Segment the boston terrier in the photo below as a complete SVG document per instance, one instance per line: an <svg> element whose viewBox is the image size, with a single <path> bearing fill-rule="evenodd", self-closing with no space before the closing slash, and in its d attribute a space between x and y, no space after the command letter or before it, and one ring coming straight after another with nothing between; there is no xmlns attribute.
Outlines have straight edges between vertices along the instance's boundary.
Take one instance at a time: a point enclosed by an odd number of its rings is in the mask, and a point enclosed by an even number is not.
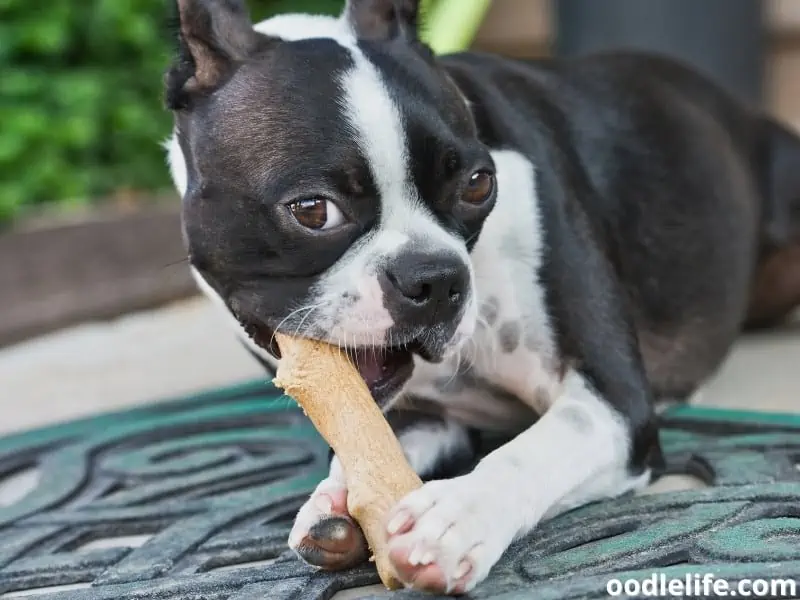
<svg viewBox="0 0 800 600"><path fill-rule="evenodd" d="M437 57L418 37L418 0L348 0L340 18L284 14L253 26L242 0L177 0L177 57L166 75L166 99L176 121L168 152L174 182L182 197L183 233L193 274L202 290L221 307L252 353L270 370L280 358L275 331L327 341L346 351L390 421L412 466L427 482L396 505L385 522L393 566L406 586L440 593L463 594L484 579L512 541L564 510L643 489L663 467L655 418L657 401L688 399L716 371L744 327L778 324L800 301L800 141L786 126L739 102L695 71L664 58L629 52L527 62L472 52ZM334 456L327 476L299 512L288 543L307 563L329 569L347 568L368 558L363 535L347 513L345 477ZM486 436L502 441L478 456Z"/></svg>

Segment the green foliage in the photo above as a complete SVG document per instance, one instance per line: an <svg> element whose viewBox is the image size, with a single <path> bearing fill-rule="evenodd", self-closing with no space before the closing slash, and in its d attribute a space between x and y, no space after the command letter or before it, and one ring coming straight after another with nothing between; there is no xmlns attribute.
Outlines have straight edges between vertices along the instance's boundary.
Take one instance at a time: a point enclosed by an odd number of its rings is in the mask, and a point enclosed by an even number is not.
<svg viewBox="0 0 800 600"><path fill-rule="evenodd" d="M29 206L48 202L81 203L122 191L155 190L169 185L161 142L169 135L172 117L163 108L162 74L169 62L173 46L166 24L171 0L0 0L0 222L7 221ZM248 0L254 20L283 12L339 13L342 0Z"/></svg>

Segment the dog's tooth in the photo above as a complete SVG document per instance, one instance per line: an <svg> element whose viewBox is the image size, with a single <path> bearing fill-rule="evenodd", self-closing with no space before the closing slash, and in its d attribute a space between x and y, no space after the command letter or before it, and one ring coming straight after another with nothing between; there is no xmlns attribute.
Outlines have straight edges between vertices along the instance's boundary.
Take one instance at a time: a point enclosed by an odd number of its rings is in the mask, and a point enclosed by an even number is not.
<svg viewBox="0 0 800 600"><path fill-rule="evenodd" d="M423 563L421 563L421 556L425 550L418 545L409 552L408 561L409 565L414 566L418 566Z"/></svg>
<svg viewBox="0 0 800 600"><path fill-rule="evenodd" d="M422 555L420 562L421 565L428 565L432 564L435 560L435 555L433 551L429 550Z"/></svg>
<svg viewBox="0 0 800 600"><path fill-rule="evenodd" d="M387 526L387 530L390 535L394 535L406 524L410 517L410 515L404 511L401 511L394 516L389 522Z"/></svg>
<svg viewBox="0 0 800 600"><path fill-rule="evenodd" d="M462 560L458 567L454 577L456 581L460 580L468 574L472 568L471 563L467 560Z"/></svg>

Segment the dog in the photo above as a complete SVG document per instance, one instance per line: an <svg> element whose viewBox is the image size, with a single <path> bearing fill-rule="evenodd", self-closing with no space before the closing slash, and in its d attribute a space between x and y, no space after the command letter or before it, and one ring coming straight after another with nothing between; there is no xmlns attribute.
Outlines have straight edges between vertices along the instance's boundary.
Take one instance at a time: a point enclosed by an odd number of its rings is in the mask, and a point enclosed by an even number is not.
<svg viewBox="0 0 800 600"><path fill-rule="evenodd" d="M177 56L165 75L166 102L176 121L167 152L175 184L182 197L183 235L197 285L221 307L253 355L272 371L280 360L275 331L322 340L346 350L393 427L410 463L427 483L394 506L386 524L392 564L405 586L440 593L466 593L482 581L512 541L565 510L643 489L663 468L655 414L658 401L686 401L715 372L744 328L777 325L800 301L800 140L786 126L735 99L692 69L663 57L619 51L566 60L523 61L470 52L437 57L419 38L419 2L412 0L348 0L341 17L281 15L254 26L242 0L177 0ZM341 466L333 456L330 471L298 513L288 543L307 563L327 569L347 568L368 558L364 535L346 512L347 487ZM485 436L503 439L492 451L478 455Z"/></svg>

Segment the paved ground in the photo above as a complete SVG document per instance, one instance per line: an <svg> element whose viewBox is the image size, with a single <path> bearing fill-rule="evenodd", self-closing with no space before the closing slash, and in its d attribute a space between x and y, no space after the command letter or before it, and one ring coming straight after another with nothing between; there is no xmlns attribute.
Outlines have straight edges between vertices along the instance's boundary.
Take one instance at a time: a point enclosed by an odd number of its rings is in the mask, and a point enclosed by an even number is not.
<svg viewBox="0 0 800 600"><path fill-rule="evenodd" d="M261 376L259 368L233 337L221 315L203 299L195 299L155 311L132 315L112 322L83 325L0 350L0 434L62 421L103 411L114 410ZM749 337L738 345L725 366L698 403L709 405L761 410L800 412L800 326L782 332Z"/></svg>
<svg viewBox="0 0 800 600"><path fill-rule="evenodd" d="M260 376L263 372L240 346L216 311L205 300L197 299L154 311L135 314L107 323L87 324L32 340L0 351L0 416L0 433L61 421L104 411L115 410L211 387L234 383Z"/></svg>

